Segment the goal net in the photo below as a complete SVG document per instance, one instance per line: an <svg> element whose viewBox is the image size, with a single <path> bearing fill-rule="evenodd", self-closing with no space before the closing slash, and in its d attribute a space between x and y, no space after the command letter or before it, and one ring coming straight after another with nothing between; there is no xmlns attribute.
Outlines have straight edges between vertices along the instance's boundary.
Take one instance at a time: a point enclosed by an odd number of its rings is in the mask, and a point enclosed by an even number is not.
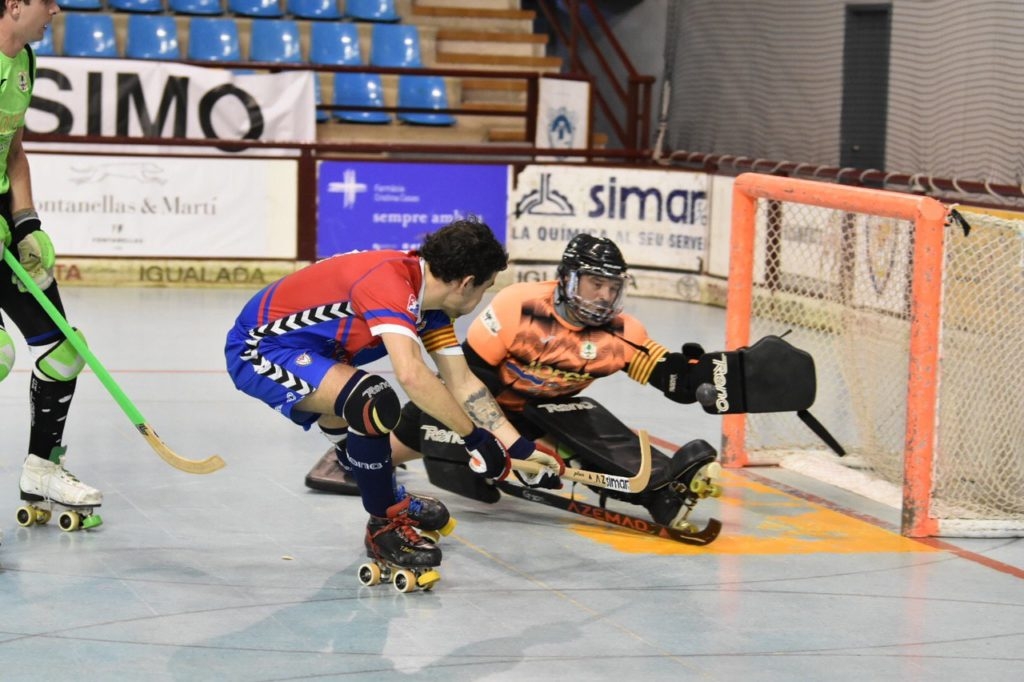
<svg viewBox="0 0 1024 682"><path fill-rule="evenodd" d="M825 472L858 492L891 490L893 502L902 507L902 532L911 536L1024 535L1024 361L1018 356L1024 339L1024 222L1011 216L957 207L966 224L935 199L879 190L748 173L738 177L734 186L726 345L736 349L768 334L790 333L787 339L815 357L818 393L812 410L849 454L842 458L830 453L814 433L789 414L726 415L723 419L725 464L777 463L810 473Z"/></svg>

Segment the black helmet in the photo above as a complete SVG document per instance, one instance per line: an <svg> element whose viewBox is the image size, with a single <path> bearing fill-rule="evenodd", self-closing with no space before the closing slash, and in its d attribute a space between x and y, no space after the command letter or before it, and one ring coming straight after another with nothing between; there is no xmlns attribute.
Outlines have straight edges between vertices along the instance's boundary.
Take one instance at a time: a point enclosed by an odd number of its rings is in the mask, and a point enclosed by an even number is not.
<svg viewBox="0 0 1024 682"><path fill-rule="evenodd" d="M561 263L558 267L557 272L559 282L558 289L560 300L564 301L574 315L587 325L594 326L603 325L621 312L625 291L625 278L627 266L620 250L614 242L607 238L581 233L572 238L564 250ZM579 296L579 279L580 275L589 275L620 280L623 284L613 301L586 301Z"/></svg>

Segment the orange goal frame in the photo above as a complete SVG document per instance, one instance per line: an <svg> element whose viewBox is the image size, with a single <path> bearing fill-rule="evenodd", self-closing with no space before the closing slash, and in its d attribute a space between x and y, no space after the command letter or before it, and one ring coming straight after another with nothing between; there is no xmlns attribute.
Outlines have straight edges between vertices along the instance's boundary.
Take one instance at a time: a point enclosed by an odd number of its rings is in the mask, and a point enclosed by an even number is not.
<svg viewBox="0 0 1024 682"><path fill-rule="evenodd" d="M732 219L727 301L726 349L735 349L749 345L752 306L757 200L764 199L803 204L912 221L914 231L913 270L911 280L909 371L906 401L906 422L902 518L902 534L913 537L936 535L939 523L931 514L931 496L936 429L944 242L944 226L949 209L935 199L887 191L745 172L736 178L732 196ZM723 416L722 463L728 467L744 467L749 461L745 446L746 428L745 414Z"/></svg>

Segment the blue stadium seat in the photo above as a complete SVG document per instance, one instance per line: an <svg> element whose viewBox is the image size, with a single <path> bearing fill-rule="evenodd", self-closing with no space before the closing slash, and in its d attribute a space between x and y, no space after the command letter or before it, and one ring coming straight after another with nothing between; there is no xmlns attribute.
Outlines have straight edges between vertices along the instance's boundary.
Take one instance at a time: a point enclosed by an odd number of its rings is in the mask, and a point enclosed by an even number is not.
<svg viewBox="0 0 1024 682"><path fill-rule="evenodd" d="M309 62L316 64L341 65L362 63L360 52L358 28L354 24L336 21L315 22L310 25L310 41ZM317 122L326 122L330 116L326 111L317 110ZM319 77L316 79L316 101L319 106L322 102Z"/></svg>
<svg viewBox="0 0 1024 682"><path fill-rule="evenodd" d="M228 0L228 8L229 12L237 16L271 18L277 18L282 17L284 13L280 0Z"/></svg>
<svg viewBox="0 0 1024 682"><path fill-rule="evenodd" d="M168 0L168 6L171 12L177 14L214 16L224 14L224 9L222 4L222 0Z"/></svg>
<svg viewBox="0 0 1024 682"><path fill-rule="evenodd" d="M117 47L115 27L112 15L107 13L101 14L70 12L64 16L64 44L62 54L66 56L77 57L92 57L115 58L119 56Z"/></svg>
<svg viewBox="0 0 1024 682"><path fill-rule="evenodd" d="M386 112L372 110L384 107L382 82L379 74L355 73L334 73L334 104L344 106L367 106L368 110L357 110L335 111L334 117L344 122L379 124L391 123L391 116Z"/></svg>
<svg viewBox="0 0 1024 682"><path fill-rule="evenodd" d="M345 0L345 16L357 21L390 22L396 22L400 20L394 0Z"/></svg>
<svg viewBox="0 0 1024 682"><path fill-rule="evenodd" d="M130 13L162 13L164 10L164 0L107 0L108 9Z"/></svg>
<svg viewBox="0 0 1024 682"><path fill-rule="evenodd" d="M240 42L238 28L234 18L204 17L194 17L189 20L188 59L199 61L241 61Z"/></svg>
<svg viewBox="0 0 1024 682"><path fill-rule="evenodd" d="M334 65L357 65L362 63L359 34L357 26L351 23L339 22L317 22L310 25L310 62L315 64Z"/></svg>
<svg viewBox="0 0 1024 682"><path fill-rule="evenodd" d="M33 51L37 56L51 56L56 54L54 42L52 25L48 25L45 30L43 38L36 42L30 44Z"/></svg>
<svg viewBox="0 0 1024 682"><path fill-rule="evenodd" d="M102 4L101 0L60 0L59 5L62 11L73 10L97 10L102 9Z"/></svg>
<svg viewBox="0 0 1024 682"><path fill-rule="evenodd" d="M439 76L400 75L398 85L398 107L445 109L449 107L445 80ZM455 118L449 113L440 113L398 112L398 119L404 122L419 125L448 126L455 124Z"/></svg>
<svg viewBox="0 0 1024 682"><path fill-rule="evenodd" d="M293 16L301 19L320 20L330 20L339 19L343 16L338 7L338 0L288 0L287 3L288 12Z"/></svg>
<svg viewBox="0 0 1024 682"><path fill-rule="evenodd" d="M126 30L126 43L125 56L129 58L164 60L176 60L181 58L178 37L177 24L173 15L132 14L128 18Z"/></svg>
<svg viewBox="0 0 1024 682"><path fill-rule="evenodd" d="M422 67L422 60L419 33L416 25L398 24L375 24L372 29L370 64L375 66L390 67Z"/></svg>
<svg viewBox="0 0 1024 682"><path fill-rule="evenodd" d="M298 23L291 19L273 19L261 18L252 20L250 31L250 48L249 61L259 62L302 63L302 48Z"/></svg>
<svg viewBox="0 0 1024 682"><path fill-rule="evenodd" d="M358 27L354 24L345 22L313 22L310 27L310 63L327 65L357 65L362 64ZM365 79L365 74L334 74L332 81L335 95L333 104L343 104L339 100L339 92L344 91L360 92L356 82L348 83L346 76L355 76L355 80ZM318 122L326 122L330 117L328 112L317 110L317 118ZM344 120L342 114L349 115L353 112L334 112L335 117ZM317 80L317 104L322 103L319 87L319 80ZM378 75L376 80L378 89L381 81ZM387 120L382 122L389 122L391 118L384 114ZM350 100L353 95L346 95Z"/></svg>
<svg viewBox="0 0 1024 682"><path fill-rule="evenodd" d="M353 73L334 73L333 80L334 104L345 106L367 106L369 110L332 112L335 118L347 122L383 124L392 122L391 116L386 112L371 110L384 107L382 82L379 74ZM362 60L358 27L354 24L341 22L322 22L312 24L310 31L310 61L315 64L338 65L362 65Z"/></svg>

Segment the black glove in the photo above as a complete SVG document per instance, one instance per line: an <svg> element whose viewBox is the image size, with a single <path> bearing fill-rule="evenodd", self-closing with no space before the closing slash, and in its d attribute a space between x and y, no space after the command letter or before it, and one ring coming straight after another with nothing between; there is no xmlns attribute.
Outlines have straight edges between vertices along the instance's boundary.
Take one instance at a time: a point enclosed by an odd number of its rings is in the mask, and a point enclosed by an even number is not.
<svg viewBox="0 0 1024 682"><path fill-rule="evenodd" d="M662 358L652 371L649 383L659 389L671 400L685 404L691 404L696 402L695 391L697 387L692 385L693 381L690 374L704 354L704 350L700 344L694 343L685 343L680 353L669 353Z"/></svg>
<svg viewBox="0 0 1024 682"><path fill-rule="evenodd" d="M469 465L472 471L486 478L498 480L504 480L510 471L511 463L509 453L500 441L490 432L477 426L471 433L463 438L466 449L470 456Z"/></svg>

